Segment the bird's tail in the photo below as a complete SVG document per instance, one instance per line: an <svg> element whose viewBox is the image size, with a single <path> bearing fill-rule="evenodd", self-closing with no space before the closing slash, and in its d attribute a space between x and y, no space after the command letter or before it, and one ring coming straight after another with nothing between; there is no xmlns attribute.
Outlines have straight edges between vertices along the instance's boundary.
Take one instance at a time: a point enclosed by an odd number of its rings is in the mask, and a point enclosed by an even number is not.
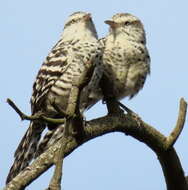
<svg viewBox="0 0 188 190"><path fill-rule="evenodd" d="M41 141L38 145L38 146L37 150L35 154L35 158L36 158L42 154L44 152L50 147L54 144L60 139L63 137L64 125L63 123L62 125L61 125L54 129L47 132Z"/></svg>
<svg viewBox="0 0 188 190"><path fill-rule="evenodd" d="M35 152L41 136L42 132L45 128L45 124L37 122L31 122L29 127L17 148L14 155L15 159L13 164L11 168L7 177L6 183L7 183L13 179L18 173L28 166L30 162L34 157Z"/></svg>

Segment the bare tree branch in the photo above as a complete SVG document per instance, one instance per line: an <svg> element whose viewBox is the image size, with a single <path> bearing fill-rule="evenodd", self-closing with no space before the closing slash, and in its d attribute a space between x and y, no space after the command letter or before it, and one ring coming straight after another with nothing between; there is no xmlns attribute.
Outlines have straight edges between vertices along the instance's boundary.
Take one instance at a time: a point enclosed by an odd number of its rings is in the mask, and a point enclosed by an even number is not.
<svg viewBox="0 0 188 190"><path fill-rule="evenodd" d="M173 143L171 143L167 140L169 137L167 138L151 126L146 123L142 121L140 126L134 118L129 114L117 116L107 116L89 121L84 128L83 142L77 142L75 138L71 137L68 139L63 139L67 145L64 150L65 156L69 155L72 151L79 147L82 144L96 137L112 132L122 132L133 137L149 146L157 155L161 164L165 178L167 187L167 190L188 190L188 187L181 164L174 148L172 147L179 135L182 129L185 118L187 103L181 98L180 105L179 118L176 127L177 125L178 131L175 127L176 135L171 135L174 139L169 141ZM19 190L30 184L34 180L47 170L48 168L52 166L54 156L61 146L61 139L46 151L42 154L29 166L11 181L3 190Z"/></svg>
<svg viewBox="0 0 188 190"><path fill-rule="evenodd" d="M23 113L16 105L12 100L8 98L7 101L7 102L16 112L20 116L21 120L42 120L40 121L56 124L62 124L66 121L65 120L64 118L60 119L55 119L44 116L44 114L42 113L38 113L34 115L29 116Z"/></svg>
<svg viewBox="0 0 188 190"><path fill-rule="evenodd" d="M166 140L167 140L166 145L167 149L171 148L174 144L179 136L183 128L185 122L187 109L187 104L183 98L181 98L180 103L179 112L178 119L176 125L174 129Z"/></svg>

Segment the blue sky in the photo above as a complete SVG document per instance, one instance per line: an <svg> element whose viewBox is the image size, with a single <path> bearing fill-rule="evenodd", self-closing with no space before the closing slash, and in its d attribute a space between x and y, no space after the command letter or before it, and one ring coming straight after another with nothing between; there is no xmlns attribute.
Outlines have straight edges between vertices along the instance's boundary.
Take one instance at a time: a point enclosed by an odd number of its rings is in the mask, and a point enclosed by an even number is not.
<svg viewBox="0 0 188 190"><path fill-rule="evenodd" d="M59 38L65 21L69 15L76 11L86 11L92 13L95 24L98 31L99 37L105 36L108 31L108 26L104 24L104 20L108 19L114 14L120 12L129 12L139 17L144 24L147 36L147 44L151 57L151 74L147 79L144 89L133 100L124 99L122 102L139 114L142 119L152 125L167 136L173 128L175 124L178 112L179 101L180 97L184 97L188 102L188 90L187 86L188 76L187 50L188 38L188 10L187 12L188 2L185 0L176 1L164 0L153 1L149 0L143 0L89 1L83 0L77 1L71 0L65 1L55 0L27 1L21 0L13 1L7 0L0 2L0 19L1 27L0 31L1 53L1 70L0 78L1 82L0 105L0 121L1 125L0 142L1 153L0 160L0 187L4 187L4 182L9 169L13 161L13 154L20 140L27 128L29 123L27 121L21 122L18 116L6 103L6 98L12 98L21 109L26 113L30 113L30 107L29 102L32 90L32 85L38 70L50 50ZM106 189L110 190L115 189L154 190L165 189L165 182L160 165L155 154L145 145L131 137L117 133L113 133L102 137L97 138L83 145L66 158L64 164L63 189L88 189L92 190L101 189ZM175 146L186 174L188 173L188 156L187 152L188 136L188 123L186 122L185 127ZM30 186L29 190L40 189L45 189L52 174L52 169L48 172L38 179ZM86 113L87 119L95 118L106 114L106 106L99 103Z"/></svg>

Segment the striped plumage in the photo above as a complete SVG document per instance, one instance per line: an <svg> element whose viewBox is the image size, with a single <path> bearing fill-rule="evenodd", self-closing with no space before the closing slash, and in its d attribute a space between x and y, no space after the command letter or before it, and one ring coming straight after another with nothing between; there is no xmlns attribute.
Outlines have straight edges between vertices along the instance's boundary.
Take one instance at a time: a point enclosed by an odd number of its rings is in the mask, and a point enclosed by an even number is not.
<svg viewBox="0 0 188 190"><path fill-rule="evenodd" d="M142 89L145 82L146 77L150 72L150 59L149 54L146 47L146 41L144 29L142 24L140 20L136 17L132 15L127 13L123 14L120 13L113 16L111 21L106 21L110 26L110 32L106 37L99 40L100 45L102 53L102 58L103 76L100 82L100 86L107 91L107 98L115 98L117 101L127 96L131 98L138 93L140 89ZM39 145L38 151L36 157L50 147L51 145L62 137L62 133L60 131L64 129L60 127L53 131L49 131ZM89 99L91 102L87 105L92 105L98 101L103 98L102 91L100 87L93 89Z"/></svg>
<svg viewBox="0 0 188 190"><path fill-rule="evenodd" d="M83 89L84 95L80 104L80 108L82 111L89 106L88 98L92 89L96 87L101 75L99 63L100 55L100 48L97 39L97 34L90 14L82 12L77 12L69 16L69 17L65 25L61 38L55 46L54 46L39 70L36 80L33 86L33 92L31 100L31 105L32 115L42 111L46 116L56 118L61 117L53 106L55 104L65 111L66 111L70 91L72 87L72 81L80 76L85 70L87 73L87 80ZM21 141L15 153L15 160L7 178L7 183L29 164L30 161L34 158L42 131L47 127L51 130L55 129L59 126L51 126L44 123L31 122L29 127Z"/></svg>

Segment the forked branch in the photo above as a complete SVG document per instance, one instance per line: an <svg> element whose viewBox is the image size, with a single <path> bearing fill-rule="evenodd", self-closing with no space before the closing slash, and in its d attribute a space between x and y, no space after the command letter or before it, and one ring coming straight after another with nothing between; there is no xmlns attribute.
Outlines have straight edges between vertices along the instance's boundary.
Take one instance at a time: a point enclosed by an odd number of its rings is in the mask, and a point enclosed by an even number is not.
<svg viewBox="0 0 188 190"><path fill-rule="evenodd" d="M170 135L170 137L166 137L154 128L143 121L142 121L140 126L134 118L129 114L117 116L108 116L92 120L86 123L84 130L83 142L77 142L75 138L71 137L68 139L63 139L67 145L64 150L65 156L69 155L72 151L79 147L82 144L94 138L108 133L117 131L122 132L133 137L149 146L157 155L161 164L165 178L167 187L167 190L188 190L188 187L181 164L175 150L173 146L182 130L185 119L186 113L187 104L182 98L180 101L180 109L177 123L175 128ZM58 141L46 151L37 158L34 162L11 181L3 190L17 190L21 189L29 184L43 173L50 167L52 166L55 153L60 150L62 139Z"/></svg>
<svg viewBox="0 0 188 190"><path fill-rule="evenodd" d="M187 104L183 98L180 99L179 113L176 125L174 129L167 138L166 141L166 149L168 149L172 147L175 143L180 134L183 129L184 123L185 123L187 108Z"/></svg>
<svg viewBox="0 0 188 190"><path fill-rule="evenodd" d="M21 120L32 120L30 121L38 120L49 123L58 124L62 124L66 121L65 120L64 118L60 119L55 119L47 117L42 113L38 113L34 115L29 116L22 112L11 99L9 99L8 97L7 102L16 112L19 116L20 116Z"/></svg>

